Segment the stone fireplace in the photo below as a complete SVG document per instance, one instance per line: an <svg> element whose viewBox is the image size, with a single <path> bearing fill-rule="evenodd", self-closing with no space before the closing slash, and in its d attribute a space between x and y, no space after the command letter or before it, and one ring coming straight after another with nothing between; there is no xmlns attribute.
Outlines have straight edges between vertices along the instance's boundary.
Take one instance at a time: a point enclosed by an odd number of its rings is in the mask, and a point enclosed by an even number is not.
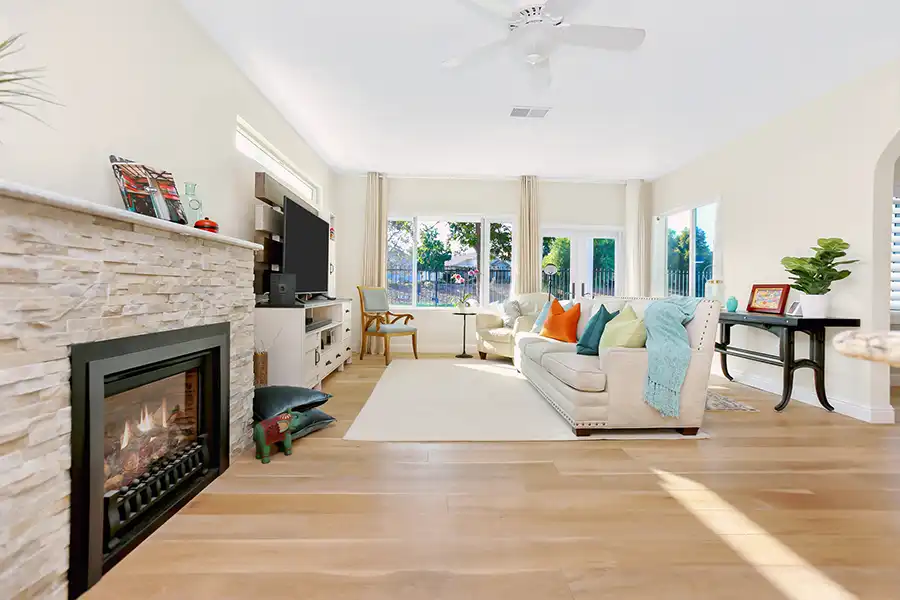
<svg viewBox="0 0 900 600"><path fill-rule="evenodd" d="M154 219L102 205L0 182L0 509L3 543L0 547L0 597L76 597L229 465L229 456L250 446L253 379L253 267L255 244Z"/></svg>

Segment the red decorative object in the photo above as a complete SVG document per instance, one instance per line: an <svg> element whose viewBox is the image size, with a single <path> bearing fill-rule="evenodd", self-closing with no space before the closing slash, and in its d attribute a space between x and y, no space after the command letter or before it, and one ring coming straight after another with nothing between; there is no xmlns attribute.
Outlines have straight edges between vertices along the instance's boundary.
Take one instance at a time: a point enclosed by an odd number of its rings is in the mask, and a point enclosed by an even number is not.
<svg viewBox="0 0 900 600"><path fill-rule="evenodd" d="M197 221L194 225L195 228L214 233L218 233L219 229L218 224L214 221L210 220L207 216L202 219Z"/></svg>
<svg viewBox="0 0 900 600"><path fill-rule="evenodd" d="M790 290L790 284L755 284L752 288L749 303L748 301L747 312L754 312L780 315L784 313Z"/></svg>

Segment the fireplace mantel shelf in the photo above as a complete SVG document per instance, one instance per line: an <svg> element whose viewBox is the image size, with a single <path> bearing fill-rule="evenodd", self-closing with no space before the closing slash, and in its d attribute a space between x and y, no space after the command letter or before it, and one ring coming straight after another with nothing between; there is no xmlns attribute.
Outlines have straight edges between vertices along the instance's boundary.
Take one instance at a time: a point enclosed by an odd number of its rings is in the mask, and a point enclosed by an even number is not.
<svg viewBox="0 0 900 600"><path fill-rule="evenodd" d="M180 234L258 251L262 249L261 245L240 239L209 232L112 207L16 183L0 180L0 195L41 204L135 224L151 228Z"/></svg>

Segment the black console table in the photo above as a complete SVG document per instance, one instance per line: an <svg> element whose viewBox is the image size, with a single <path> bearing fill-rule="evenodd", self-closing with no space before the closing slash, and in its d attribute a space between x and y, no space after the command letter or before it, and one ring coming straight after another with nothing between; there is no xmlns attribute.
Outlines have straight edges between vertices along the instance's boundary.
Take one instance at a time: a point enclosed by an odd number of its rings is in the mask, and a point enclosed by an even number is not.
<svg viewBox="0 0 900 600"><path fill-rule="evenodd" d="M830 411L834 410L827 399L825 389L825 330L829 327L851 328L860 327L860 319L834 318L810 318L774 315L762 313L722 312L720 316L720 340L715 344L716 351L721 354L721 369L726 378L733 382L727 367L727 356L733 356L757 362L783 367L783 380L782 399L774 409L779 412L785 409L790 401L793 384L794 372L801 368L812 368L815 374L815 385L818 399L822 406ZM736 325L742 325L767 331L779 337L779 356L755 351L733 347L731 343L731 328ZM806 333L809 337L809 359L795 359L795 337L796 332Z"/></svg>

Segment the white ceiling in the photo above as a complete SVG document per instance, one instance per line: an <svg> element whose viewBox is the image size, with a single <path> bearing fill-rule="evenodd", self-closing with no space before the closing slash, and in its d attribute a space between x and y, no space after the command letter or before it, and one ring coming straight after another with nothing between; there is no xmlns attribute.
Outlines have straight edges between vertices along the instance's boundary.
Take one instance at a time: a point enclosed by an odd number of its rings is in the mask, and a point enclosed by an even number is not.
<svg viewBox="0 0 900 600"><path fill-rule="evenodd" d="M348 171L376 170L398 175L514 176L525 173L547 177L592 179L656 178L768 120L900 56L900 3L896 0L593 0L568 22L641 27L647 30L646 44L632 55L578 48L562 48L553 55L554 82L550 90L536 91L512 59L504 56L464 71L444 71L441 61L503 36L501 29L453 0L182 0L189 11L304 137L335 168ZM512 105L553 106L545 121L509 118Z"/></svg>

